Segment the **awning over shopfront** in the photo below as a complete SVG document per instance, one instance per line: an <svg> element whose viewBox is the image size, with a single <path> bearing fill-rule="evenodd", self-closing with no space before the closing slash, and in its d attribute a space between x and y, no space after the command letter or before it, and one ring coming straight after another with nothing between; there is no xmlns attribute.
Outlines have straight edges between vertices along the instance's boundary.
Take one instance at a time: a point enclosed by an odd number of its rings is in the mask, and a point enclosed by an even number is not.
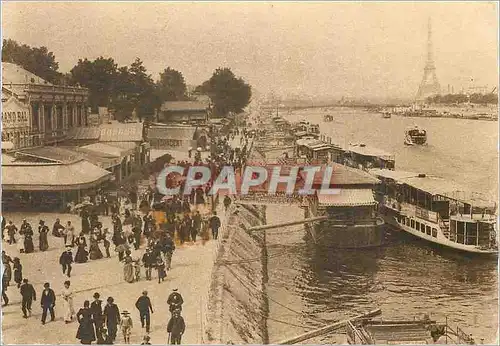
<svg viewBox="0 0 500 346"><path fill-rule="evenodd" d="M112 175L111 173L84 160L80 160L68 164L46 163L26 163L2 165L2 189L6 191L65 191L91 188L111 179Z"/></svg>
<svg viewBox="0 0 500 346"><path fill-rule="evenodd" d="M128 150L135 150L137 146L136 142L123 141L121 142L112 142L102 143L104 144L123 149Z"/></svg>
<svg viewBox="0 0 500 346"><path fill-rule="evenodd" d="M37 148L33 148L20 150L15 154L19 157L28 157L45 160L54 163L69 163L83 159L102 168L108 169L121 163L120 158L114 155L110 155L103 152L99 152L88 150L78 147L39 147Z"/></svg>
<svg viewBox="0 0 500 346"><path fill-rule="evenodd" d="M103 124L99 127L101 128L99 141L104 142L120 142L126 140L126 141L141 142L143 141L144 123L139 122L123 123L117 122L113 122L109 124Z"/></svg>
<svg viewBox="0 0 500 346"><path fill-rule="evenodd" d="M169 139L176 140L189 141L193 140L195 135L196 127L166 126L151 126L148 131L148 139Z"/></svg>
<svg viewBox="0 0 500 346"><path fill-rule="evenodd" d="M87 150L99 153L104 153L104 154L113 156L121 158L125 157L125 156L133 154L135 150L135 146L130 149L125 149L111 144L99 143L96 143L84 146L80 148Z"/></svg>
<svg viewBox="0 0 500 346"><path fill-rule="evenodd" d="M318 201L320 205L324 206L347 207L366 206L375 205L376 203L371 189L339 189L339 194L322 194L318 193Z"/></svg>

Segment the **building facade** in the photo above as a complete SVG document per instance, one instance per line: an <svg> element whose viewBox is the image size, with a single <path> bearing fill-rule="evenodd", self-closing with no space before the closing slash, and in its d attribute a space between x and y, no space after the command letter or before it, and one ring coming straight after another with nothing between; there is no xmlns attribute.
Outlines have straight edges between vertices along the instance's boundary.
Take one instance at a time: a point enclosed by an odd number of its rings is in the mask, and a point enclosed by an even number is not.
<svg viewBox="0 0 500 346"><path fill-rule="evenodd" d="M173 123L189 123L195 125L201 125L207 123L209 115L210 107L208 102L196 101L167 101L162 104L158 116L158 122L170 124Z"/></svg>
<svg viewBox="0 0 500 346"><path fill-rule="evenodd" d="M20 126L12 127L8 130L3 128L2 135L2 141L13 138L14 149L52 144L65 140L68 130L76 126L88 126L88 111L87 107L88 93L87 88L53 85L19 66L11 63L2 62L2 75L3 79L2 90L2 107L8 107L25 108L16 112L28 112L28 129L24 126L26 122L22 123L24 127ZM13 97L17 101L10 101Z"/></svg>

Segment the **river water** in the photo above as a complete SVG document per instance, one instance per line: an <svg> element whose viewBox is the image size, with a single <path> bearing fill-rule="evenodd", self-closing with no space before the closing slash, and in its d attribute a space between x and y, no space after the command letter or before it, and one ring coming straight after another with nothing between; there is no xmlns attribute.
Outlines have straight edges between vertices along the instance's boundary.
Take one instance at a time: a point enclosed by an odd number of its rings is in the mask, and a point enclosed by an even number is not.
<svg viewBox="0 0 500 346"><path fill-rule="evenodd" d="M497 338L498 322L498 276L496 260L473 257L432 248L425 243L400 235L389 246L367 250L338 250L312 244L304 238L305 232L301 225L267 231L270 309L269 332L271 343L321 326L325 323L343 319L375 308L381 308L385 319L411 319L427 314L432 318L444 322L446 318L452 326L458 326L475 337L477 342L483 337L486 342L493 343ZM332 108L296 111L286 117L291 121L303 120L320 124L321 133L331 137L333 142L344 146L350 142L359 142L395 153L397 169L437 175L453 180L463 185L465 189L482 192L496 199L498 187L498 122L468 120L394 117L385 120L378 114L355 109ZM408 147L403 144L404 129L412 124L427 128L429 145L421 147ZM268 223L303 218L303 212L299 208L280 206L268 206ZM341 335L311 339L307 343L340 343L345 340ZM333 114L334 122L322 123L324 114Z"/></svg>

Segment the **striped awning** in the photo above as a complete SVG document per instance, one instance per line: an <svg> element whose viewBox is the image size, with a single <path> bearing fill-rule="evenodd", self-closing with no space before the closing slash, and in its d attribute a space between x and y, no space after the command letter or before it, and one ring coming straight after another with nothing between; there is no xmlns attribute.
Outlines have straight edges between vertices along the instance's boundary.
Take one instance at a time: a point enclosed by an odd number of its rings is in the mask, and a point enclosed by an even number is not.
<svg viewBox="0 0 500 346"><path fill-rule="evenodd" d="M317 196L319 204L323 206L335 206L339 207L344 206L366 206L375 205L376 203L371 189L339 189L337 194L321 194L319 191Z"/></svg>

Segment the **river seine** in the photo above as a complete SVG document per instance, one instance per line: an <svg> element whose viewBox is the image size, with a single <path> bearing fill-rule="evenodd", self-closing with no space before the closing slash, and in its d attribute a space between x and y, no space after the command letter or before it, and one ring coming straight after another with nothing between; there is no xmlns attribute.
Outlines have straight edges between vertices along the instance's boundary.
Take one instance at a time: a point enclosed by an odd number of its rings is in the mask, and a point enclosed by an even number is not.
<svg viewBox="0 0 500 346"><path fill-rule="evenodd" d="M412 319L427 314L433 319L444 322L446 318L451 326L458 326L467 333L472 333L477 342L483 337L485 343L496 343L498 327L498 273L496 259L475 258L429 247L426 243L404 236L397 236L390 245L376 249L352 251L338 250L315 245L304 239L305 231L301 225L267 231L270 309L269 334L271 343L374 308L381 308L383 319ZM393 117L385 120L378 114L356 109L331 108L296 111L284 117L291 121L303 120L320 124L321 133L332 138L332 142L343 146L349 143L364 143L393 153L396 157L396 169L436 175L456 181L466 189L481 192L497 200L498 181L498 122L446 119ZM407 147L403 144L404 128L416 125L425 128L428 134L428 146ZM303 218L302 210L294 207L268 206L268 223ZM345 340L341 335L311 339L308 343L340 343ZM325 114L331 114L334 120L325 124L322 120Z"/></svg>

